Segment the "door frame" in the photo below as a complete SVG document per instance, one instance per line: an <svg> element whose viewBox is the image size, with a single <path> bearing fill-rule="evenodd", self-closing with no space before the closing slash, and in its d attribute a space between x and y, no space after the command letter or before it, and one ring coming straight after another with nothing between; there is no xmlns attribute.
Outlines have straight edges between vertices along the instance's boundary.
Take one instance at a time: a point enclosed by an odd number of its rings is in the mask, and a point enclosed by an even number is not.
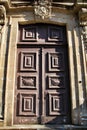
<svg viewBox="0 0 87 130"><path fill-rule="evenodd" d="M81 66L83 66L81 62L80 61L81 55L83 52L83 50L80 54L78 49L81 49L81 42L79 40L80 35L79 34L79 29L78 27L74 27L76 24L75 18L72 23L72 15L68 16L67 14L64 14L65 19L63 19L63 15L60 14L62 13L57 13L58 16L60 16L60 19L59 19L56 17L48 21L43 21L39 19L38 18L35 22L34 18L32 21L32 16L30 19L29 14L28 14L20 19L21 18L17 17L17 13L15 16L12 16L12 24L10 30L10 37L11 35L9 42L9 46L8 63L7 72L6 87L6 91L5 100L6 104L4 116L4 121L6 125L10 125L10 126L14 125L13 121L14 115L13 113L14 109L14 93L15 79L15 75L16 69L15 71L16 59L16 53L17 49L16 45L18 36L18 27L19 23L21 24L42 23L49 23L59 25L65 25L67 29L66 31L67 35L68 48L69 56L69 61L70 77L70 81L71 99L71 109L72 123L75 124L81 124L82 122L82 118L83 110L81 110L79 109L81 104L83 104L83 102L81 98L81 96L84 97L82 86L84 86L84 82L82 79L82 78L84 75L81 70ZM9 93L11 98L9 100ZM79 82L77 81L81 81L81 85ZM9 27L6 29L9 30ZM26 18L27 15L27 20ZM78 38L77 36L78 33ZM78 56L78 52L79 54ZM10 92L9 90L10 88ZM80 96L79 94L80 92ZM79 103L78 101L79 99ZM23 17L23 14L22 15ZM10 118L7 118L8 117Z"/></svg>

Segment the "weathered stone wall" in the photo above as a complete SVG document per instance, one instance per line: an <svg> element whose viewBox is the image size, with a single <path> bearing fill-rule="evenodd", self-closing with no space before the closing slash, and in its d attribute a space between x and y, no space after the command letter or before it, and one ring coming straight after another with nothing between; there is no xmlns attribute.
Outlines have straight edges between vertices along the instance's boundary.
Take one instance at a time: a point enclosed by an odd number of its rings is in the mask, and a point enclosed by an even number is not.
<svg viewBox="0 0 87 130"><path fill-rule="evenodd" d="M83 21L82 16L80 19L81 13L79 17L79 11L75 12L75 11L68 10L60 8L54 8L52 11L52 17L47 19L42 19L35 16L32 8L27 7L29 6L17 7L11 7L7 5L5 5L6 14L4 11L3 16L3 20L4 22L0 24L0 120L0 125L3 126L14 126L13 122L14 116L14 93L15 87L16 67L16 60L17 50L18 32L18 28L19 24L23 24L42 23L49 23L59 25L65 25L67 29L67 39L68 43L69 59L70 82L71 98L71 108L72 124L77 125L87 125L87 80L86 73L87 75L86 60L86 55L84 45L85 41L82 39L86 39L82 37L84 37L84 33L82 33L83 26L79 24L82 19ZM87 26L85 26L85 33L87 33ZM78 11L80 7L77 6ZM85 13L85 16L87 16L87 13ZM0 19L2 19L1 16ZM85 22L87 22L86 19Z"/></svg>

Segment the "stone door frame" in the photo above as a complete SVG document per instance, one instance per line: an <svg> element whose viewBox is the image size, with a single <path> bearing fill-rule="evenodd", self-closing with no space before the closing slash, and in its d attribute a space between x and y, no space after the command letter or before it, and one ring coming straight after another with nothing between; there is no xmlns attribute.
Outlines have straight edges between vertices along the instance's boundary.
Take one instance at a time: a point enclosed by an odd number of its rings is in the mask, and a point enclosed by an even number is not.
<svg viewBox="0 0 87 130"><path fill-rule="evenodd" d="M23 12L25 13L21 13L17 14L18 13L12 14L7 16L7 21L5 27L5 31L8 38L7 37L4 39L10 39L8 40L9 41L5 40L5 47L3 43L2 46L4 49L2 47L2 52L5 48L6 51L6 44L8 44L8 58L6 82L5 100L5 104L4 119L2 124L6 125L7 126L13 126L14 110L14 91L15 85L16 65L16 58L18 34L18 25L21 24L42 23L49 23L59 25L65 25L67 29L67 40L68 44L69 60L70 81L71 91L71 108L72 124L77 124L75 125L81 124L81 125L85 124L84 116L86 112L85 99L86 90L85 85L85 67L86 69L84 62L85 64L85 58L82 57L85 56L83 49L84 50L83 46L81 43L80 36L79 25L77 25L77 21L75 17L71 14L56 13L53 14L55 14L51 19L47 20L38 19L38 18L35 19L33 14L31 13L33 12ZM9 96L10 94L10 98Z"/></svg>

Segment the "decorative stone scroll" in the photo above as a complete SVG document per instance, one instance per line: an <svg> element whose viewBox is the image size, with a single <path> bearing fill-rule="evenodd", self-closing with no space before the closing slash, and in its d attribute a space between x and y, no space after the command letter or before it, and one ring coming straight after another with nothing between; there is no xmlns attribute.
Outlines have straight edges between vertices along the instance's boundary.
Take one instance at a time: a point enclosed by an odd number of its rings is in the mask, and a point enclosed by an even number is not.
<svg viewBox="0 0 87 130"><path fill-rule="evenodd" d="M5 24L6 12L5 7L2 5L0 5L0 25L4 25Z"/></svg>
<svg viewBox="0 0 87 130"><path fill-rule="evenodd" d="M87 8L81 8L80 13L79 11L79 15L80 25L83 26L87 26Z"/></svg>
<svg viewBox="0 0 87 130"><path fill-rule="evenodd" d="M3 26L5 23L6 15L6 11L4 6L2 5L0 5L0 41L1 43L2 32Z"/></svg>
<svg viewBox="0 0 87 130"><path fill-rule="evenodd" d="M1 35L3 26L5 23L6 15L6 11L4 6L2 5L0 5L0 42L1 40Z"/></svg>
<svg viewBox="0 0 87 130"><path fill-rule="evenodd" d="M34 11L35 15L40 16L42 19L51 17L51 2L48 0L38 0L40 1L35 1L34 7Z"/></svg>

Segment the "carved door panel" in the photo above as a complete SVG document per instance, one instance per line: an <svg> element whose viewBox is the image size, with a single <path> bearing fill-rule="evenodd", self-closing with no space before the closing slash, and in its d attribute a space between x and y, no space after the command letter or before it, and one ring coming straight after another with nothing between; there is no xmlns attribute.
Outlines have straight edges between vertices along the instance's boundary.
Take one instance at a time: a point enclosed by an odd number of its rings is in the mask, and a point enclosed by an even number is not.
<svg viewBox="0 0 87 130"><path fill-rule="evenodd" d="M44 77L42 81L43 95L44 95L43 100L43 118L42 122L45 123L57 124L60 123L69 123L70 119L69 107L69 89L68 87L69 85L67 69L67 53L66 48L58 47L51 47L49 48L43 48L42 54L43 58L43 67L41 68L44 68L43 74L43 78Z"/></svg>
<svg viewBox="0 0 87 130"><path fill-rule="evenodd" d="M15 111L16 116L15 121L17 123L38 123L38 117L40 113L39 112L39 83L40 85L39 80L40 82L39 77L40 68L39 65L39 50L38 48L34 49L33 48L29 49L29 48L24 49L22 48L18 48L17 67L17 75L16 90Z"/></svg>
<svg viewBox="0 0 87 130"><path fill-rule="evenodd" d="M63 123L61 124L66 124L70 122L70 102L69 81L68 60L68 54L67 50L66 37L65 32L66 32L65 28L64 28L60 26L44 24L34 24L32 25L20 26L19 31L19 41L17 44L17 72L15 94L14 115L14 123L17 124L42 124L46 123L50 124L58 124Z"/></svg>

